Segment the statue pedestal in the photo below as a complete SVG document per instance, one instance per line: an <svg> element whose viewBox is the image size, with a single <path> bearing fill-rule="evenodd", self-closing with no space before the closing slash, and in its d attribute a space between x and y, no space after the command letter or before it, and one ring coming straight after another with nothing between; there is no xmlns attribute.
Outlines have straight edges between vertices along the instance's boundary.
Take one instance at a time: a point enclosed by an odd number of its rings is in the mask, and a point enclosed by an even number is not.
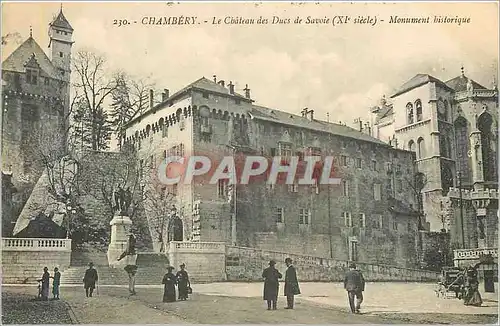
<svg viewBox="0 0 500 326"><path fill-rule="evenodd" d="M132 223L131 219L127 216L115 216L110 223L111 227L111 240L109 245L107 255L109 267L124 267L132 262L131 265L135 265L135 261L138 255L132 255L124 257L123 259L119 261L117 260L123 252L127 249L127 245L128 237Z"/></svg>

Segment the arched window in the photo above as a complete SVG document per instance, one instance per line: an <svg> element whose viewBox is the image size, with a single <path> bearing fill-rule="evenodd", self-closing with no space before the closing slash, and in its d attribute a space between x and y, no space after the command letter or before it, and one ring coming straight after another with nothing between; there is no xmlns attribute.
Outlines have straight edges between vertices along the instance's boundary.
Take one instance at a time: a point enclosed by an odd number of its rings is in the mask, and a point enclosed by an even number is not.
<svg viewBox="0 0 500 326"><path fill-rule="evenodd" d="M424 157L425 153L425 147L424 140L421 136L417 141L417 158L420 159Z"/></svg>
<svg viewBox="0 0 500 326"><path fill-rule="evenodd" d="M448 115L449 109L448 111L449 107L448 102L446 99L444 102L444 113L443 115L444 119L442 120L447 121L448 121Z"/></svg>
<svg viewBox="0 0 500 326"><path fill-rule="evenodd" d="M450 168L446 165L441 167L441 180L442 192L443 196L447 195L449 190L453 185L453 175Z"/></svg>
<svg viewBox="0 0 500 326"><path fill-rule="evenodd" d="M470 177L469 172L470 171L469 164L468 149L469 151L469 144L467 128L467 121L464 117L459 117L454 124L455 132L455 136L456 144L455 142L456 153L457 169L460 173L462 181L470 181Z"/></svg>
<svg viewBox="0 0 500 326"><path fill-rule="evenodd" d="M450 157L450 153L449 148L450 150L449 142L447 136L443 135L440 135L439 139L440 147L440 154L442 157L446 157L448 158Z"/></svg>
<svg viewBox="0 0 500 326"><path fill-rule="evenodd" d="M492 116L488 113L485 112L479 116L477 124L478 128L481 133L481 145L482 155L483 175L485 181L492 181L497 180L496 173L495 155L492 149L492 134L491 129L493 121Z"/></svg>
<svg viewBox="0 0 500 326"><path fill-rule="evenodd" d="M410 140L408 144L408 147L409 151L415 152L415 142L412 140Z"/></svg>
<svg viewBox="0 0 500 326"><path fill-rule="evenodd" d="M407 112L407 120L408 124L413 124L414 122L414 118L413 105L410 103L409 102L406 106Z"/></svg>
<svg viewBox="0 0 500 326"><path fill-rule="evenodd" d="M417 122L422 120L423 116L422 115L422 104L420 99L419 99L415 101L416 116L416 120Z"/></svg>

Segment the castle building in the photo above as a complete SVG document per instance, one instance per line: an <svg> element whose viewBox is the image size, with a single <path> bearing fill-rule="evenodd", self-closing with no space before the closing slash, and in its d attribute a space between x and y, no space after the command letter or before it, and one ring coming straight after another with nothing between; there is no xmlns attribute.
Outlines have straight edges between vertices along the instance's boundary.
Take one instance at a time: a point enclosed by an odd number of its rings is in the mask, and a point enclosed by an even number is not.
<svg viewBox="0 0 500 326"><path fill-rule="evenodd" d="M221 162L224 156L259 155L270 157L280 156L285 161L291 156L333 156L335 176L342 180L340 185L265 184L257 182L246 185L231 186L224 180L211 184L195 181L189 184L157 185L162 194L172 193L183 225L182 239L186 241L221 241L229 244L323 257L412 267L417 265L419 249L418 231L421 227L413 184L415 172L415 153L392 147L376 138L347 126L314 119L313 110L304 109L299 115L257 105L252 100L248 86L244 90L244 95L237 93L232 82L212 80L201 78L172 95L166 89L160 104L150 103L150 109L127 124L123 141L137 150L144 177L157 175L160 163L168 156L207 155L215 162Z"/></svg>
<svg viewBox="0 0 500 326"><path fill-rule="evenodd" d="M60 12L49 25L50 42L48 46L50 58L32 36L32 31L29 37L11 54L2 63L2 172L12 176L12 182L17 191L12 200L11 216L1 217L14 222L22 209L43 169L41 156L46 155L51 157L63 152L65 147L65 134L67 127L66 123L69 107L72 39L73 29L65 17L61 8ZM7 234L11 231L3 230Z"/></svg>
<svg viewBox="0 0 500 326"><path fill-rule="evenodd" d="M448 232L450 236L451 246L455 250L455 261L461 261L459 265L468 265L479 260L479 249L493 249L495 258L498 246L498 164L497 160L498 136L498 90L495 82L491 88L486 88L465 75L463 67L461 75L445 82L427 74L419 74L403 84L397 92L392 95L390 105L384 98L378 106L371 108L374 136L380 139L389 140L393 146L415 152L417 170L426 176L422 191L422 201L426 219L430 226L429 230ZM496 265L490 265L491 269L496 269Z"/></svg>

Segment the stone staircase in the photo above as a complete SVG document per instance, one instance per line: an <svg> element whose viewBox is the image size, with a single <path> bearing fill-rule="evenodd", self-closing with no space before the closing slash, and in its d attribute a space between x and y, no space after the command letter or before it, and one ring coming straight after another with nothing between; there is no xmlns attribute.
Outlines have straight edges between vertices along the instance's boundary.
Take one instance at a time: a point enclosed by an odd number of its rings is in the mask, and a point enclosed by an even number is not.
<svg viewBox="0 0 500 326"><path fill-rule="evenodd" d="M93 262L98 272L100 285L128 285L128 276L122 267L116 268L109 267L106 254L102 252L83 252L73 251L71 259L71 266L61 273L61 284L66 285L83 284L83 277L87 268L88 262ZM144 252L138 253L137 262L138 270L136 276L136 285L152 285L156 284L161 285L162 278L167 271L167 266L169 266L169 260L167 256L163 254ZM196 271L191 271L187 269L192 283L206 283L220 281L204 273L196 273ZM177 265L175 270L179 270Z"/></svg>

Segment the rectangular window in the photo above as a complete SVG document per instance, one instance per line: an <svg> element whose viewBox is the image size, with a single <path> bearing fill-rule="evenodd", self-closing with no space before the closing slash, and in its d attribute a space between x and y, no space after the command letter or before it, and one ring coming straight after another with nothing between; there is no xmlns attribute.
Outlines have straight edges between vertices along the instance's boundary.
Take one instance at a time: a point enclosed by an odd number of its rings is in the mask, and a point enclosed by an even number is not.
<svg viewBox="0 0 500 326"><path fill-rule="evenodd" d="M310 156L321 156L321 149L316 147L309 147L307 151L307 155Z"/></svg>
<svg viewBox="0 0 500 326"><path fill-rule="evenodd" d="M400 180L397 180L397 190L398 192L402 192L403 190L403 184L402 180L398 179Z"/></svg>
<svg viewBox="0 0 500 326"><path fill-rule="evenodd" d="M290 158L292 155L292 153L291 144L285 143L281 143L277 144L280 146L278 148L279 152L279 156L281 156L281 160L285 162L289 162Z"/></svg>
<svg viewBox="0 0 500 326"><path fill-rule="evenodd" d="M349 212L344 212L342 213L344 221L344 226L348 227L352 227L353 226L351 213Z"/></svg>
<svg viewBox="0 0 500 326"><path fill-rule="evenodd" d="M372 160L372 170L376 172L377 172L378 167L377 166L377 162L374 160Z"/></svg>
<svg viewBox="0 0 500 326"><path fill-rule="evenodd" d="M398 223L395 221L393 221L393 226L392 226L394 231L395 229L397 232L398 228Z"/></svg>
<svg viewBox="0 0 500 326"><path fill-rule="evenodd" d="M274 212L274 218L277 224L278 223L284 223L284 208L280 207L275 207Z"/></svg>
<svg viewBox="0 0 500 326"><path fill-rule="evenodd" d="M164 125L162 128L162 138L164 138L168 137L168 127Z"/></svg>
<svg viewBox="0 0 500 326"><path fill-rule="evenodd" d="M218 183L218 198L222 198L221 199L227 198L227 189L228 181L226 180L219 180Z"/></svg>
<svg viewBox="0 0 500 326"><path fill-rule="evenodd" d="M62 59L63 55L63 52L59 52L59 55Z"/></svg>
<svg viewBox="0 0 500 326"><path fill-rule="evenodd" d="M347 165L347 156L343 155L341 155L340 160L341 166L346 167L347 167L348 163Z"/></svg>
<svg viewBox="0 0 500 326"><path fill-rule="evenodd" d="M209 97L209 93L207 92L203 92L203 98L208 99Z"/></svg>
<svg viewBox="0 0 500 326"><path fill-rule="evenodd" d="M347 180L342 180L342 196L348 197L349 195L349 185Z"/></svg>
<svg viewBox="0 0 500 326"><path fill-rule="evenodd" d="M381 184L374 184L374 200L379 201L381 200Z"/></svg>
<svg viewBox="0 0 500 326"><path fill-rule="evenodd" d="M235 99L235 104L239 105L240 103L241 105L241 100L239 99Z"/></svg>
<svg viewBox="0 0 500 326"><path fill-rule="evenodd" d="M359 216L359 225L361 228L365 228L366 226L366 217L364 213L360 213Z"/></svg>
<svg viewBox="0 0 500 326"><path fill-rule="evenodd" d="M311 216L311 212L310 209L306 209L302 208L304 209L300 209L299 216L299 224L306 225L310 225Z"/></svg>
<svg viewBox="0 0 500 326"><path fill-rule="evenodd" d="M299 192L298 191L298 185L297 183L293 183L293 184L288 185L288 192L295 193Z"/></svg>
<svg viewBox="0 0 500 326"><path fill-rule="evenodd" d="M360 158L356 158L356 167L360 169L362 168L362 159Z"/></svg>
<svg viewBox="0 0 500 326"><path fill-rule="evenodd" d="M379 215L378 218L378 227L381 229L385 228L384 227L384 220L382 215Z"/></svg>
<svg viewBox="0 0 500 326"><path fill-rule="evenodd" d="M349 260L352 261L357 261L358 255L357 241L351 240L349 242Z"/></svg>

